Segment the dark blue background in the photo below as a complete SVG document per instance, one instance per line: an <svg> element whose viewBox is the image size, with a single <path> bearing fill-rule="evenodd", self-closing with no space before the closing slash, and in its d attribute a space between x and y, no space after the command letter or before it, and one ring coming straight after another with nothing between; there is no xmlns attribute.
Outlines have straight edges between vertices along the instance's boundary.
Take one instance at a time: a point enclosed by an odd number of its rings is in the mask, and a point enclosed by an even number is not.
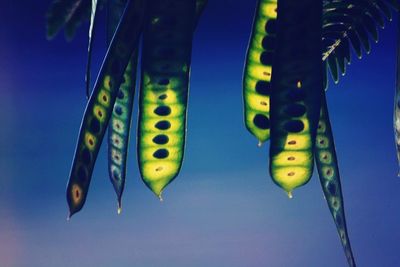
<svg viewBox="0 0 400 267"><path fill-rule="evenodd" d="M0 124L0 266L5 267L126 267L130 266L147 267L255 267L346 266L345 257L316 176L308 184L294 192L294 199L289 200L281 189L272 184L268 172L268 145L257 148L257 141L245 130L242 113L241 82L244 58L256 1L211 0L199 24L194 41L186 155L181 174L165 191L163 204L140 181L135 150L135 138L131 139L127 184L122 215L116 215L116 199L108 178L104 146L97 162L88 199L83 211L68 222L65 189L81 119L85 107L84 82L88 25L84 23L73 42L67 43L61 34L50 43L45 37L45 14L50 1L22 1L2 0L0 8ZM349 231L358 266L400 266L399 242L400 204L398 171L393 137L392 112L395 79L396 21L381 31L379 43L373 46L373 52L359 61L354 57L348 73L337 86L331 85L328 94L330 110L340 164ZM98 70L106 49L103 11L98 27L94 55L94 72ZM133 123L135 132L137 114L135 109Z"/></svg>

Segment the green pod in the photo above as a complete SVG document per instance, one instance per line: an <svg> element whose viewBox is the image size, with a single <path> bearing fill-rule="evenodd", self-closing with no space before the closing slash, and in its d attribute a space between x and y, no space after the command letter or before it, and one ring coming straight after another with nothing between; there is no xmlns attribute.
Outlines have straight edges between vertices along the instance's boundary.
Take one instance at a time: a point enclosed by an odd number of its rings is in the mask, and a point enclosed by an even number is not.
<svg viewBox="0 0 400 267"><path fill-rule="evenodd" d="M139 107L138 140L138 145L137 149L140 172L144 182L159 198L162 191L178 174L182 164L185 140L187 102L189 86L189 79L193 30L195 18L195 0L182 1L178 0L156 0L150 7L144 32Z"/></svg>
<svg viewBox="0 0 400 267"><path fill-rule="evenodd" d="M253 24L253 27L247 52L244 71L243 84L244 115L246 128L258 139L260 143L264 142L270 138L270 107L271 81L273 58L273 50L275 49L276 39L277 0L259 0L257 6Z"/></svg>
<svg viewBox="0 0 400 267"><path fill-rule="evenodd" d="M136 51L133 56L126 69L124 74L124 78L118 93L114 106L109 125L108 136L108 167L109 177L117 196L118 204L118 213L121 213L122 200L121 200L125 185L127 158L131 125L131 119L135 92L136 80L136 74L138 53ZM107 36L109 42L110 42L123 12L126 2L125 0L109 0L108 5Z"/></svg>
<svg viewBox="0 0 400 267"><path fill-rule="evenodd" d="M322 14L322 1L306 0L302 1L284 0L279 0L278 5L277 36L277 45L274 63L274 72L272 78L271 109L271 134L270 157L270 173L274 182L285 190L290 196L293 189L308 182L313 172L313 148L320 111L320 104L323 91L322 54L321 44L322 36L321 32Z"/></svg>
<svg viewBox="0 0 400 267"><path fill-rule="evenodd" d="M131 125L131 121L135 89L136 77L137 55L136 52L132 59L129 63L124 74L124 81L119 90L117 98L114 105L109 125L108 138L108 168L110 180L117 195L118 205L118 213L120 213L122 204L121 198L124 190L126 174L127 158Z"/></svg>
<svg viewBox="0 0 400 267"><path fill-rule="evenodd" d="M119 26L108 50L92 93L87 104L80 130L76 149L66 193L70 212L70 216L79 211L83 206L86 199L89 186L95 162L116 100L119 88L123 80L123 75L133 52L137 47L142 27L146 0L131 0L128 3Z"/></svg>
<svg viewBox="0 0 400 267"><path fill-rule="evenodd" d="M335 148L332 130L329 118L327 103L326 103L325 94L322 99L321 112L317 133L315 148L315 161L324 195L332 215L344 249L346 257L350 266L352 267L356 266L353 255L348 235L345 217L344 206L337 158Z"/></svg>

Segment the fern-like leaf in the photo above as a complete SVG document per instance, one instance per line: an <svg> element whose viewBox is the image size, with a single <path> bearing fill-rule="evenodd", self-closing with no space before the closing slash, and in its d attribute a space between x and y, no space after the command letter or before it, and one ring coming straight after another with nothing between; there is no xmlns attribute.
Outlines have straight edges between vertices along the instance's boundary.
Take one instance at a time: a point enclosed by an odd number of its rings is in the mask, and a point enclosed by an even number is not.
<svg viewBox="0 0 400 267"><path fill-rule="evenodd" d="M85 0L55 0L50 7L48 12L46 16L47 18L47 36L49 39L53 38L66 23L71 19L82 4L89 1Z"/></svg>
<svg viewBox="0 0 400 267"><path fill-rule="evenodd" d="M385 24L385 20L390 21L392 18L392 11L400 11L400 4L398 0L329 0L324 2L323 27L323 45L325 48L323 56L323 61L327 60L331 76L336 84L339 80L339 71L343 76L346 72L346 61L348 65L351 60L350 44L358 58L362 58L363 50L368 54L371 50L371 40L378 42L378 28L384 28Z"/></svg>
<svg viewBox="0 0 400 267"><path fill-rule="evenodd" d="M47 35L48 39L54 38L61 29L64 28L66 40L71 40L74 36L77 28L85 21L89 20L91 16L92 4L92 0L55 0L51 5L48 11L46 16L47 26ZM106 0L98 0L98 6L101 8Z"/></svg>

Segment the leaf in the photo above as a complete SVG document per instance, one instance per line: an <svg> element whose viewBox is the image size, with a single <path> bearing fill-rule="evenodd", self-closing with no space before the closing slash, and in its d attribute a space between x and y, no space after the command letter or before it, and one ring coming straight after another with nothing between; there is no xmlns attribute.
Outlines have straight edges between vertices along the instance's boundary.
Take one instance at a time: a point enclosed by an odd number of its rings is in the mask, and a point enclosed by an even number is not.
<svg viewBox="0 0 400 267"><path fill-rule="evenodd" d="M328 63L331 74L333 79L335 83L338 83L339 80L338 75L338 70L336 57L328 57Z"/></svg>
<svg viewBox="0 0 400 267"><path fill-rule="evenodd" d="M358 58L363 56L362 47L368 55L371 50L371 37L376 43L378 40L378 27L384 28L385 23L385 19L390 21L392 17L392 10L398 11L400 6L398 0L333 0L329 1L324 1L323 28L323 43L325 47L325 51L323 55L323 61L330 57L335 57L338 65L333 64L333 60L330 61L329 68L336 83L337 71L337 66L344 75L346 71L346 60L349 64L351 60L350 43Z"/></svg>
<svg viewBox="0 0 400 267"><path fill-rule="evenodd" d="M92 0L55 0L51 5L48 11L46 16L47 30L47 35L48 39L54 38L57 33L64 27L65 34L66 40L71 40L74 36L77 29L84 21L89 20L91 16ZM100 10L104 4L105 0L97 0L98 4L97 5Z"/></svg>
<svg viewBox="0 0 400 267"><path fill-rule="evenodd" d="M47 20L47 38L52 39L67 22L72 18L75 13L79 9L81 5L89 1L87 0L55 0L51 5L48 11L46 16Z"/></svg>

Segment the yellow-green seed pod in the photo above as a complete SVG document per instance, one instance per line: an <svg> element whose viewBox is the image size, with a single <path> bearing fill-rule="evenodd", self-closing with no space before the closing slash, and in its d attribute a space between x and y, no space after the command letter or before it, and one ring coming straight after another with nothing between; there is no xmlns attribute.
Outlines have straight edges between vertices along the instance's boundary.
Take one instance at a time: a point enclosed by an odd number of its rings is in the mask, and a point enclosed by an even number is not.
<svg viewBox="0 0 400 267"><path fill-rule="evenodd" d="M256 13L254 18L253 27L247 52L244 73L243 84L244 115L246 128L262 143L269 139L270 135L270 108L271 80L273 60L273 56L276 43L277 0L259 0L257 4Z"/></svg>
<svg viewBox="0 0 400 267"><path fill-rule="evenodd" d="M141 80L139 105L138 154L139 166L142 178L145 183L159 198L162 191L177 175L182 165L185 140L187 103L191 57L192 38L195 19L196 1L192 0L183 1L175 0L157 0L149 7L148 16L143 38L143 46Z"/></svg>
<svg viewBox="0 0 400 267"><path fill-rule="evenodd" d="M322 2L311 0L298 1L288 0L279 0L278 5L277 34L277 43L272 80L271 107L271 135L270 158L270 171L273 181L285 190L290 196L293 189L308 182L313 172L313 148L320 111L320 105L323 89L321 50L322 26Z"/></svg>

